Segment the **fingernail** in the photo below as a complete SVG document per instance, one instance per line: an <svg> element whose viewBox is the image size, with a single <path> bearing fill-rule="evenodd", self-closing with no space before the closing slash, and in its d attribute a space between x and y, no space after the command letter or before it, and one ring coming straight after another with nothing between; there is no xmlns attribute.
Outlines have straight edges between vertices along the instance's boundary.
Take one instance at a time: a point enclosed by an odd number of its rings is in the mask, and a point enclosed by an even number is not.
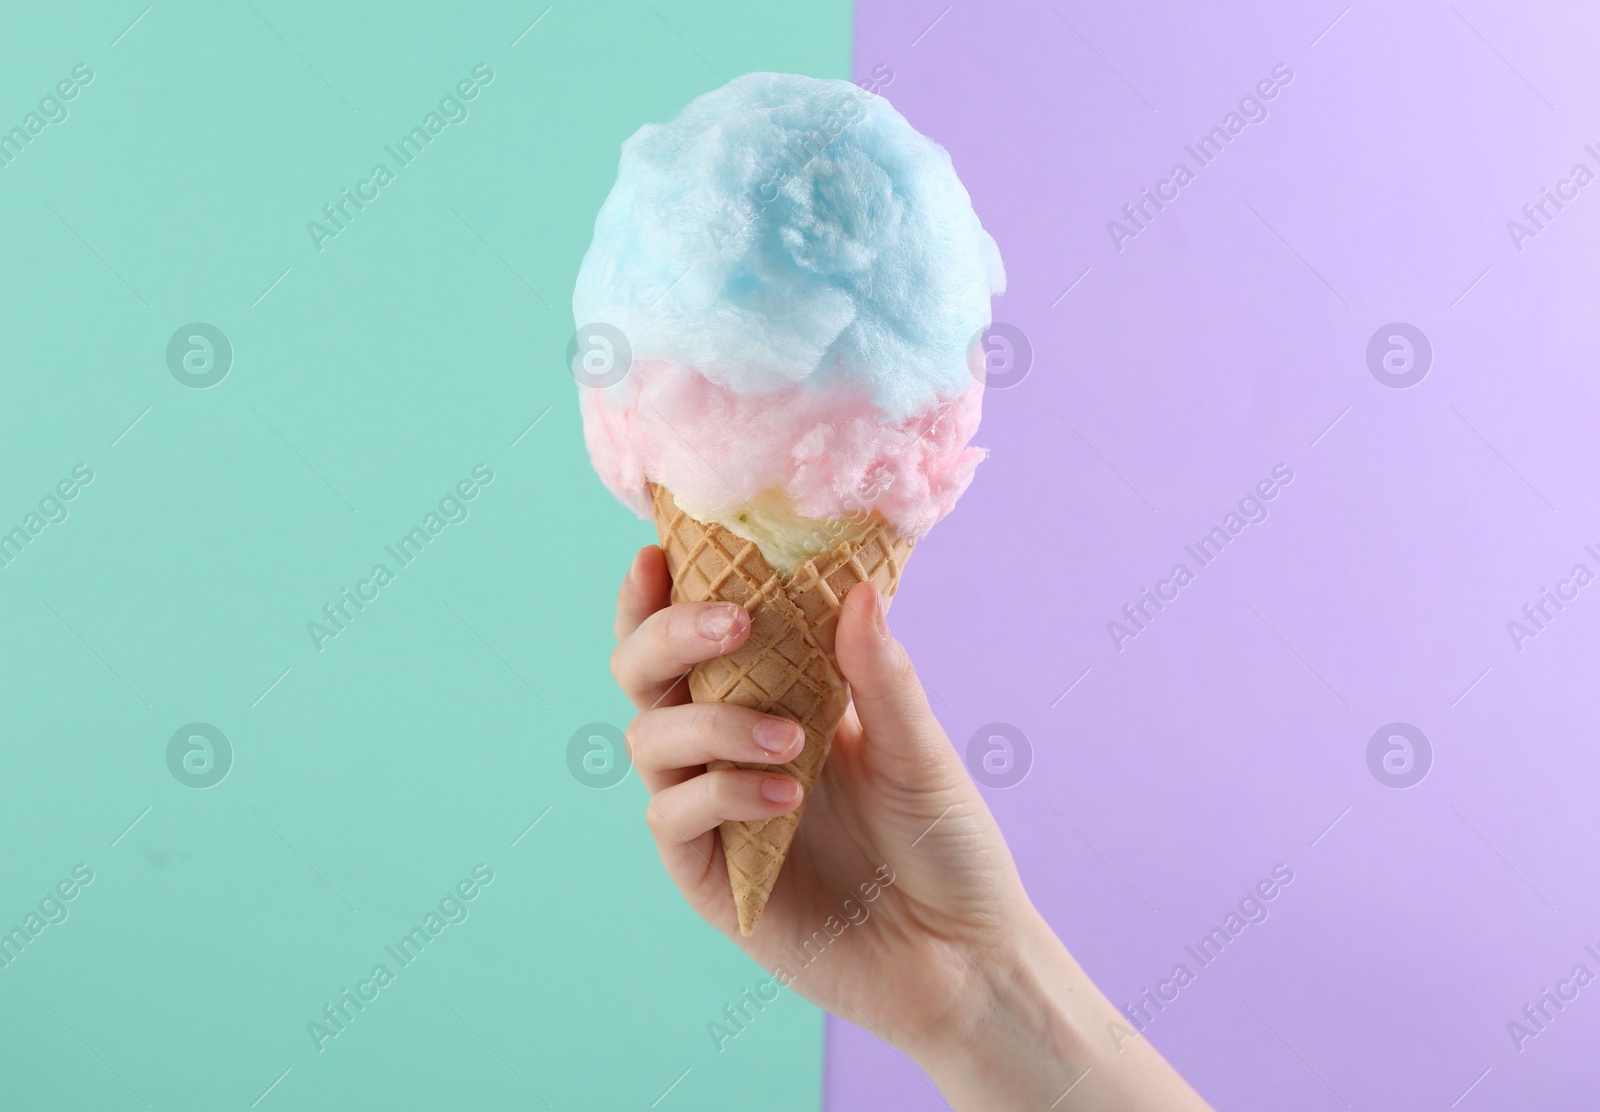
<svg viewBox="0 0 1600 1112"><path fill-rule="evenodd" d="M754 738L758 746L768 753L776 756L790 752L803 742L804 732L798 724L781 719L767 718L756 723L753 729Z"/></svg>
<svg viewBox="0 0 1600 1112"><path fill-rule="evenodd" d="M739 608L730 604L717 606L704 612L700 617L699 628L704 637L715 642L721 642L727 637L736 624Z"/></svg>
<svg viewBox="0 0 1600 1112"><path fill-rule="evenodd" d="M791 804L798 800L802 792L800 784L792 779L782 778L770 778L763 781L761 788L761 793L764 799L775 804Z"/></svg>

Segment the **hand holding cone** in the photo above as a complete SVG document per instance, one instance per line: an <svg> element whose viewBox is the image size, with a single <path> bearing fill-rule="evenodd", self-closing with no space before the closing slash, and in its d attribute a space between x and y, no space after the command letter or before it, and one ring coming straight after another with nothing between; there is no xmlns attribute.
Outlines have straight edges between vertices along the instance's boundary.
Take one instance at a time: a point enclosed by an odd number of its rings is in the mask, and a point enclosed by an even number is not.
<svg viewBox="0 0 1600 1112"><path fill-rule="evenodd" d="M835 731L849 703L848 688L835 660L834 635L845 595L859 582L872 580L888 605L915 541L875 518L860 540L844 543L802 565L787 580L771 569L755 544L717 525L700 522L683 511L666 488L652 486L653 512L672 583L672 602L721 601L742 605L751 616L751 631L745 643L732 653L697 664L689 674L689 691L694 702L726 702L789 718L802 725L806 743L797 758L782 766L713 762L712 768L734 767L780 772L801 782L807 798L816 784ZM727 821L719 828L742 934L751 934L769 898L805 808L804 799L798 808L777 818L752 822Z"/></svg>

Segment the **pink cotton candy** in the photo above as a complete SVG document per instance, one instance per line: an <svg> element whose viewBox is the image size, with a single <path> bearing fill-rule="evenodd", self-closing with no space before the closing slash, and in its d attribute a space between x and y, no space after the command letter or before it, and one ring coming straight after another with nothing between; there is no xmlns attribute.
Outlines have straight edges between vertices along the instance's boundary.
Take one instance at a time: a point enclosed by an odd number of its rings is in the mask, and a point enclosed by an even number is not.
<svg viewBox="0 0 1600 1112"><path fill-rule="evenodd" d="M741 396L713 383L691 367L636 359L621 382L606 388L585 388L581 402L587 448L604 485L643 518L650 515L647 481L667 487L686 511L703 520L729 517L750 500L775 491L787 496L799 516L827 521L875 510L904 534L922 536L955 505L987 452L968 443L979 425L983 387L976 379L965 392L901 422L884 424L866 391L853 388L820 390L806 384L770 394Z"/></svg>

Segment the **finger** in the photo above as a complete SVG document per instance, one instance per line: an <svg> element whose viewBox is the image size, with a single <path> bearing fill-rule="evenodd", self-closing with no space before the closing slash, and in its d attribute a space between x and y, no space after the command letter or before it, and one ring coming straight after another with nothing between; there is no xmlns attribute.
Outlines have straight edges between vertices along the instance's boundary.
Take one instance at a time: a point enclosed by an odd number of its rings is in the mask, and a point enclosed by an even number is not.
<svg viewBox="0 0 1600 1112"><path fill-rule="evenodd" d="M630 565L619 592L614 629L615 638L620 642L636 630L649 615L670 605L670 580L663 552L658 546L650 545L640 550Z"/></svg>
<svg viewBox="0 0 1600 1112"><path fill-rule="evenodd" d="M796 722L732 704L714 703L688 704L646 709L628 726L627 737L632 761L649 790L656 792L698 774L704 765L713 760L779 765L797 757L804 747L805 733Z"/></svg>
<svg viewBox="0 0 1600 1112"><path fill-rule="evenodd" d="M715 830L725 818L748 821L779 816L799 805L804 793L798 781L745 770L725 769L708 772L655 794L647 808L647 820L666 870L697 910L726 933L732 933L737 923L729 888L730 880Z"/></svg>
<svg viewBox="0 0 1600 1112"><path fill-rule="evenodd" d="M615 650L610 661L614 677L635 706L646 707L670 700L674 703L686 702L689 696L684 688L673 689L695 663L728 653L742 645L750 631L750 616L744 608L732 603L679 603L651 613Z"/></svg>
<svg viewBox="0 0 1600 1112"><path fill-rule="evenodd" d="M750 822L773 818L791 811L801 802L804 792L799 782L787 776L743 769L717 769L697 776L654 794L647 808L647 820L664 854L671 846L688 845L728 820Z"/></svg>
<svg viewBox="0 0 1600 1112"><path fill-rule="evenodd" d="M849 682L855 711L870 743L864 754L866 759L885 762L885 771L906 783L920 783L949 762L953 751L929 705L908 653L889 631L882 596L871 582L862 582L847 595L836 632L836 648L841 671Z"/></svg>

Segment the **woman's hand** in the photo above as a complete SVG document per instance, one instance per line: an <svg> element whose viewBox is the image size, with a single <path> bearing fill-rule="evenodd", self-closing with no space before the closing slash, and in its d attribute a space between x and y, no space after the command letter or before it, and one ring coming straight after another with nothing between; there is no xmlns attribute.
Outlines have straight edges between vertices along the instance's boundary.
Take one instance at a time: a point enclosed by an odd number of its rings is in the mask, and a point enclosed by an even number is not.
<svg viewBox="0 0 1600 1112"><path fill-rule="evenodd" d="M626 732L632 760L651 796L646 817L668 872L696 911L788 987L821 1006L866 1027L919 1060L958 1108L1198 1109L1206 1107L1094 989L1031 905L997 825L927 704L909 657L889 632L880 595L869 582L852 589L837 627L835 650L853 697L756 933L740 937L717 827L725 820L756 821L787 813L800 803L800 784L778 773L704 767L711 760L780 764L796 756L804 740L797 724L735 705L691 703L685 680L691 665L736 649L749 634L749 614L727 602L669 605L670 582L662 550L652 545L639 552L620 590L612 671L639 713ZM1077 1080L1067 1099L1051 1105ZM1108 1028L1123 1023L1124 1038Z"/></svg>

